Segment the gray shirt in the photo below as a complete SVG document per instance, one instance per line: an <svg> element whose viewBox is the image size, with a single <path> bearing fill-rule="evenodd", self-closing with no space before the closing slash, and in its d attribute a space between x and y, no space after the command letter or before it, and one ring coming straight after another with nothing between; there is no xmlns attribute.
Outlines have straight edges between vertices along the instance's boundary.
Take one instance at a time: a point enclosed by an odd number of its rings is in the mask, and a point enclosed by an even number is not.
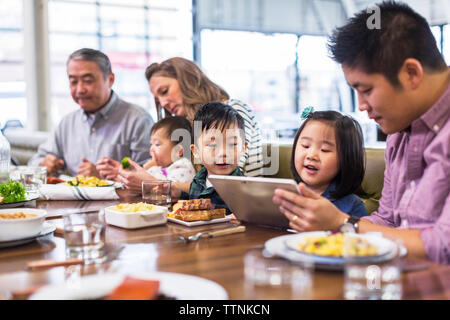
<svg viewBox="0 0 450 320"><path fill-rule="evenodd" d="M75 176L84 157L94 164L104 156L120 161L123 157L128 156L133 160L141 164L145 163L150 157L149 153L150 143L150 130L154 122L149 113L142 108L121 100L113 90L109 102L100 110L93 114L89 115L81 108L65 116L49 139L38 147L38 152L29 160L28 165L33 166L39 165L47 154L51 153L64 161L69 174Z"/></svg>

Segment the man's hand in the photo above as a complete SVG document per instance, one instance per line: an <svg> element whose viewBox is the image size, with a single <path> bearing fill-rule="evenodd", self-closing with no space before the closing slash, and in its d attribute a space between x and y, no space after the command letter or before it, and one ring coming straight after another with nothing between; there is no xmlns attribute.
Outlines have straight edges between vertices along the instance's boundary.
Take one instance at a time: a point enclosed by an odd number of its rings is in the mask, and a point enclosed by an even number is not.
<svg viewBox="0 0 450 320"><path fill-rule="evenodd" d="M130 165L130 170L126 170L120 167L118 173L118 181L122 182L126 189L130 189L134 192L141 193L142 191L142 181L147 180L155 180L155 178L151 175L143 168L135 162L129 159Z"/></svg>
<svg viewBox="0 0 450 320"><path fill-rule="evenodd" d="M337 230L344 222L348 215L342 212L327 199L309 189L302 183L299 184L301 195L281 189L276 189L273 199L274 203L280 206L279 209L290 221L290 227L300 232L320 230Z"/></svg>
<svg viewBox="0 0 450 320"><path fill-rule="evenodd" d="M107 157L103 157L102 159L97 162L96 169L99 173L101 178L111 180L119 181L117 176L120 168L121 168L121 163L112 159Z"/></svg>
<svg viewBox="0 0 450 320"><path fill-rule="evenodd" d="M82 175L86 177L94 176L100 178L101 178L99 173L96 168L96 167L93 163L89 161L84 157L82 159L82 163L79 165L77 174L80 175Z"/></svg>
<svg viewBox="0 0 450 320"><path fill-rule="evenodd" d="M47 154L43 159L41 163L40 162L40 166L45 166L47 169L47 174L50 174L55 172L61 169L64 165L64 161L60 159L58 159L55 155L51 154Z"/></svg>

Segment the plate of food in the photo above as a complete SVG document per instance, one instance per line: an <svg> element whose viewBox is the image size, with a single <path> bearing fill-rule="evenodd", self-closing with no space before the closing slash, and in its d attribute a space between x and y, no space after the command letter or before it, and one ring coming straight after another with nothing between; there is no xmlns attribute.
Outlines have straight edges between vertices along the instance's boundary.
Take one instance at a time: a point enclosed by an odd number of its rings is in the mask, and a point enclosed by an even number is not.
<svg viewBox="0 0 450 320"><path fill-rule="evenodd" d="M68 186L81 187L107 187L114 186L115 182L111 180L104 180L93 176L87 177L80 175L77 176L64 182L64 185Z"/></svg>
<svg viewBox="0 0 450 320"><path fill-rule="evenodd" d="M226 216L226 209L222 208L216 209L212 206L211 199L192 199L190 200L179 200L173 207L172 212L169 213L167 218L169 221L187 226L197 226L217 223L226 222L232 220L231 216Z"/></svg>
<svg viewBox="0 0 450 320"><path fill-rule="evenodd" d="M10 181L0 185L0 208L2 209L19 207L24 205L26 203L38 199L40 195L36 194L27 193L22 183L18 181Z"/></svg>
<svg viewBox="0 0 450 320"><path fill-rule="evenodd" d="M390 240L374 234L347 234L319 231L317 232L306 232L297 234L282 236L270 239L265 244L265 249L272 254L280 256L296 262L306 262L313 263L317 268L321 269L342 270L346 262L345 255L348 253L353 259L357 259L368 262L380 262L390 260L396 252L396 246L394 242ZM349 241L344 242L344 236L350 236Z"/></svg>
<svg viewBox="0 0 450 320"><path fill-rule="evenodd" d="M0 248L6 248L13 247L29 243L38 239L39 238L46 236L52 233L56 230L56 226L48 222L44 221L41 230L37 235L19 239L7 241L0 241Z"/></svg>
<svg viewBox="0 0 450 320"><path fill-rule="evenodd" d="M346 234L339 232L334 233L328 232L314 232L310 233L302 233L289 238L285 243L288 248L303 254L308 254L320 257L324 257L334 259L344 259L344 256L350 256L356 258L371 258L384 255L391 252L393 243L387 239L378 237L374 239L363 234Z"/></svg>
<svg viewBox="0 0 450 320"><path fill-rule="evenodd" d="M43 223L44 223L46 214L47 214L46 210L39 209L21 208L14 209L13 207L9 209L0 209L0 241L9 241L23 239L36 236L41 232Z"/></svg>
<svg viewBox="0 0 450 320"><path fill-rule="evenodd" d="M59 284L46 286L39 290L30 297L31 300L140 300L224 300L228 299L228 295L225 289L217 283L200 277L176 273L158 272L127 275L116 273L110 273L98 275L91 275L80 277L78 283L67 282Z"/></svg>

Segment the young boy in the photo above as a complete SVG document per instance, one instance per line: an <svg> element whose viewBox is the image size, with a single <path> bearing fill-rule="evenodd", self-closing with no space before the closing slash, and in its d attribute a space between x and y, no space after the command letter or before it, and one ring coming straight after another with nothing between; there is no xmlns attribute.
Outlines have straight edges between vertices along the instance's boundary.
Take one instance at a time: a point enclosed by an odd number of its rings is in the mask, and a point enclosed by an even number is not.
<svg viewBox="0 0 450 320"><path fill-rule="evenodd" d="M239 159L246 150L247 146L247 142L245 142L244 121L242 117L231 107L225 104L218 102L212 102L206 104L196 112L194 120L194 143L190 148L196 160L200 161L202 165L201 169L195 176L190 186L189 195L185 192L181 192L180 200L210 198L213 206L217 209L225 207L227 215L232 213L208 180L208 176L212 174L219 175L226 175L243 176L241 170L238 166ZM201 126L201 132L197 137L195 130L197 126Z"/></svg>

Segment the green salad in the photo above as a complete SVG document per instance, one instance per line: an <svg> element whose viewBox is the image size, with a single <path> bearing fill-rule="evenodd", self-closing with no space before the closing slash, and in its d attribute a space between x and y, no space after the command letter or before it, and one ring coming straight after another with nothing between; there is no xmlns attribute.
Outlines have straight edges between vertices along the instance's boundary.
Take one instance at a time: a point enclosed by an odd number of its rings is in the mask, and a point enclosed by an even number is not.
<svg viewBox="0 0 450 320"><path fill-rule="evenodd" d="M17 181L12 181L12 180L8 182L3 184L0 184L0 196L4 198L2 203L9 203L21 201L25 201L26 199L25 194L26 192L24 187L23 184Z"/></svg>

